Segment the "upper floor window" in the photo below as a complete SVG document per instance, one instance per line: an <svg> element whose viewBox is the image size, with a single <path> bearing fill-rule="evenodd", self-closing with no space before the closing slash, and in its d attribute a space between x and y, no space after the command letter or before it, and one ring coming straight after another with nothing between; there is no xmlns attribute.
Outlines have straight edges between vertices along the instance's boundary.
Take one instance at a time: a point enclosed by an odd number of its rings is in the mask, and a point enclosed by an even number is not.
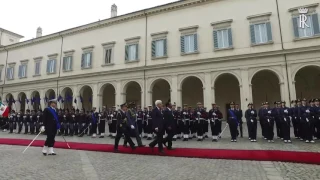
<svg viewBox="0 0 320 180"><path fill-rule="evenodd" d="M19 70L18 74L19 78L23 78L27 77L27 65L25 64L23 64L19 66Z"/></svg>
<svg viewBox="0 0 320 180"><path fill-rule="evenodd" d="M265 43L272 42L272 37L271 26L270 22L266 22L268 23L251 24L250 26L251 42L253 44L261 44Z"/></svg>
<svg viewBox="0 0 320 180"><path fill-rule="evenodd" d="M41 73L40 72L41 68L40 70L41 66L41 61L37 61L36 63L35 61L35 75L40 75Z"/></svg>
<svg viewBox="0 0 320 180"><path fill-rule="evenodd" d="M66 56L68 57L64 57L63 60L63 70L66 71L71 71L72 69L72 56Z"/></svg>
<svg viewBox="0 0 320 180"><path fill-rule="evenodd" d="M214 49L217 50L225 49L229 49L233 48L233 41L231 27L231 23L234 21L231 19L227 19L229 20L225 20L211 23L211 24L213 27L213 37Z"/></svg>
<svg viewBox="0 0 320 180"><path fill-rule="evenodd" d="M47 62L47 73L51 74L56 72L56 60L54 59L49 59Z"/></svg>
<svg viewBox="0 0 320 180"><path fill-rule="evenodd" d="M135 37L126 39L125 42L126 40L125 53L125 58L126 62L138 61L139 59L139 45L140 35L139 37Z"/></svg>
<svg viewBox="0 0 320 180"><path fill-rule="evenodd" d="M293 17L293 22L294 34L296 38L312 37L313 36L320 35L320 33L319 28L320 30L318 14L316 13L314 14L309 14L305 15L306 19L305 23L300 21L300 16L296 17Z"/></svg>
<svg viewBox="0 0 320 180"><path fill-rule="evenodd" d="M152 38L151 51L152 59L163 58L167 57L167 37L168 31L163 31L165 32L160 32L151 34Z"/></svg>
<svg viewBox="0 0 320 180"><path fill-rule="evenodd" d="M114 63L113 58L114 50L115 42L114 41L112 42L103 43L102 45L103 47L103 62L102 66L110 65Z"/></svg>
<svg viewBox="0 0 320 180"><path fill-rule="evenodd" d="M248 16L247 18L250 22L250 29L251 45L257 45L268 44L273 43L272 30L272 29L270 21L270 16L273 14L270 12L266 13L256 15Z"/></svg>
<svg viewBox="0 0 320 180"><path fill-rule="evenodd" d="M184 54L197 53L198 51L198 37L197 32L198 26L191 26L193 27L180 28L179 30L181 33L180 39L181 53Z"/></svg>
<svg viewBox="0 0 320 180"><path fill-rule="evenodd" d="M84 69L91 68L92 66L93 56L92 58L93 52L92 54L94 46L90 46L82 48L83 51L82 55L81 64L81 68Z"/></svg>
<svg viewBox="0 0 320 180"><path fill-rule="evenodd" d="M7 79L9 80L13 80L14 78L14 66L9 66L7 69Z"/></svg>

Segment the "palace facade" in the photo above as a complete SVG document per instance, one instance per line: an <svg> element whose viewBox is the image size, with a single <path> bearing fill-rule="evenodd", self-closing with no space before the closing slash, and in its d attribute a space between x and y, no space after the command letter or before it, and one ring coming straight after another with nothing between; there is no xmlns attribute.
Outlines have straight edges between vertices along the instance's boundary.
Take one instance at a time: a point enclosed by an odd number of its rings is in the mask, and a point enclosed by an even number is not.
<svg viewBox="0 0 320 180"><path fill-rule="evenodd" d="M0 48L1 100L17 110L31 108L45 107L46 99L61 96L60 107L90 109L94 107L100 109L104 106L117 106L126 101L133 101L144 106L154 104L155 99L160 99L164 102L170 101L181 107L184 103L195 107L197 102L202 102L209 110L213 102L217 103L224 113L228 102L233 101L240 104L244 110L250 101L258 108L264 100L270 102L281 100L288 101L303 97L308 98L320 97L320 50L319 1L313 0L186 0L155 7L132 13L110 18L30 40L6 46ZM303 13L307 18L301 26L300 17Z"/></svg>

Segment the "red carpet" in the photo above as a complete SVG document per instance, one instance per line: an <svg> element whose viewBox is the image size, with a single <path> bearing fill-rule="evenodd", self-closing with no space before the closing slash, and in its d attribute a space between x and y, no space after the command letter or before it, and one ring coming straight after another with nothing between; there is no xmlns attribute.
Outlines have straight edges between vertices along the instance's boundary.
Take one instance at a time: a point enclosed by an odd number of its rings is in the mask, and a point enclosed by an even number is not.
<svg viewBox="0 0 320 180"><path fill-rule="evenodd" d="M292 162L297 163L316 164L320 165L320 153L312 152L283 151L279 150L242 150L220 149L207 149L185 148L177 148L176 150L170 151L165 150L166 152L165 156L197 158L218 159L243 160L268 161L273 161ZM109 144L98 144L84 143L68 142L72 150L77 150L98 151L105 152L113 152L113 145ZM144 155L156 155L159 153L156 147L153 153L149 147L138 148L132 152L130 148L125 148L119 145L119 149L121 153L126 153ZM0 144L13 145L19 145L26 146L32 141L25 139L10 139L0 138ZM59 148L68 149L68 148L65 142L55 142L55 148ZM42 147L44 143L43 140L36 140L31 146Z"/></svg>

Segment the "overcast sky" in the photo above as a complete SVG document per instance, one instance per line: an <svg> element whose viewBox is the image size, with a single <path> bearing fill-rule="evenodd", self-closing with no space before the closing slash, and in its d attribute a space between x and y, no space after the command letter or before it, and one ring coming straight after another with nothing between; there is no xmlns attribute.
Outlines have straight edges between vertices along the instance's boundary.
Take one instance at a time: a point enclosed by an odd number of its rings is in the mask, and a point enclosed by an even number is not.
<svg viewBox="0 0 320 180"><path fill-rule="evenodd" d="M178 0L49 0L0 0L1 13L0 18L0 27L24 36L23 41L36 37L36 29L40 26L43 30L43 35L51 34L60 31L103 19L110 18L111 12L111 5L115 3L118 7L118 15L122 15L128 13L176 1Z"/></svg>

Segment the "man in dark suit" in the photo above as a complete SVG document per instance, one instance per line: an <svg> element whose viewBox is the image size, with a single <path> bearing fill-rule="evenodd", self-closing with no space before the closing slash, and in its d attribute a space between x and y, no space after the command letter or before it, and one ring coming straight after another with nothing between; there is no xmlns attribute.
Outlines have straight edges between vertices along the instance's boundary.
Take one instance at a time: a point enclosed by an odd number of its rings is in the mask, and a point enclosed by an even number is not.
<svg viewBox="0 0 320 180"><path fill-rule="evenodd" d="M163 143L165 146L167 142L168 144L167 149L169 150L173 150L172 145L172 141L174 134L174 129L176 121L175 122L173 113L172 109L172 106L170 102L167 102L166 104L166 108L163 112L163 116L165 125L165 129L167 133L167 137L163 140Z"/></svg>
<svg viewBox="0 0 320 180"><path fill-rule="evenodd" d="M156 107L153 109L151 114L152 120L152 130L155 134L156 132L156 137L149 145L149 147L153 149L156 144L158 144L158 147L159 153L163 154L164 153L162 143L163 145L163 136L165 128L164 128L165 123L164 122L163 115L161 110L162 106L162 101L160 100L156 100L155 103Z"/></svg>
<svg viewBox="0 0 320 180"><path fill-rule="evenodd" d="M43 155L56 155L56 153L54 153L53 148L55 141L55 137L57 133L57 129L58 131L60 129L60 125L57 112L56 113L56 108L57 100L55 99L51 99L53 100L49 100L49 107L45 108L43 115L44 126L41 127L40 131L42 132L46 131L47 137L42 151Z"/></svg>

